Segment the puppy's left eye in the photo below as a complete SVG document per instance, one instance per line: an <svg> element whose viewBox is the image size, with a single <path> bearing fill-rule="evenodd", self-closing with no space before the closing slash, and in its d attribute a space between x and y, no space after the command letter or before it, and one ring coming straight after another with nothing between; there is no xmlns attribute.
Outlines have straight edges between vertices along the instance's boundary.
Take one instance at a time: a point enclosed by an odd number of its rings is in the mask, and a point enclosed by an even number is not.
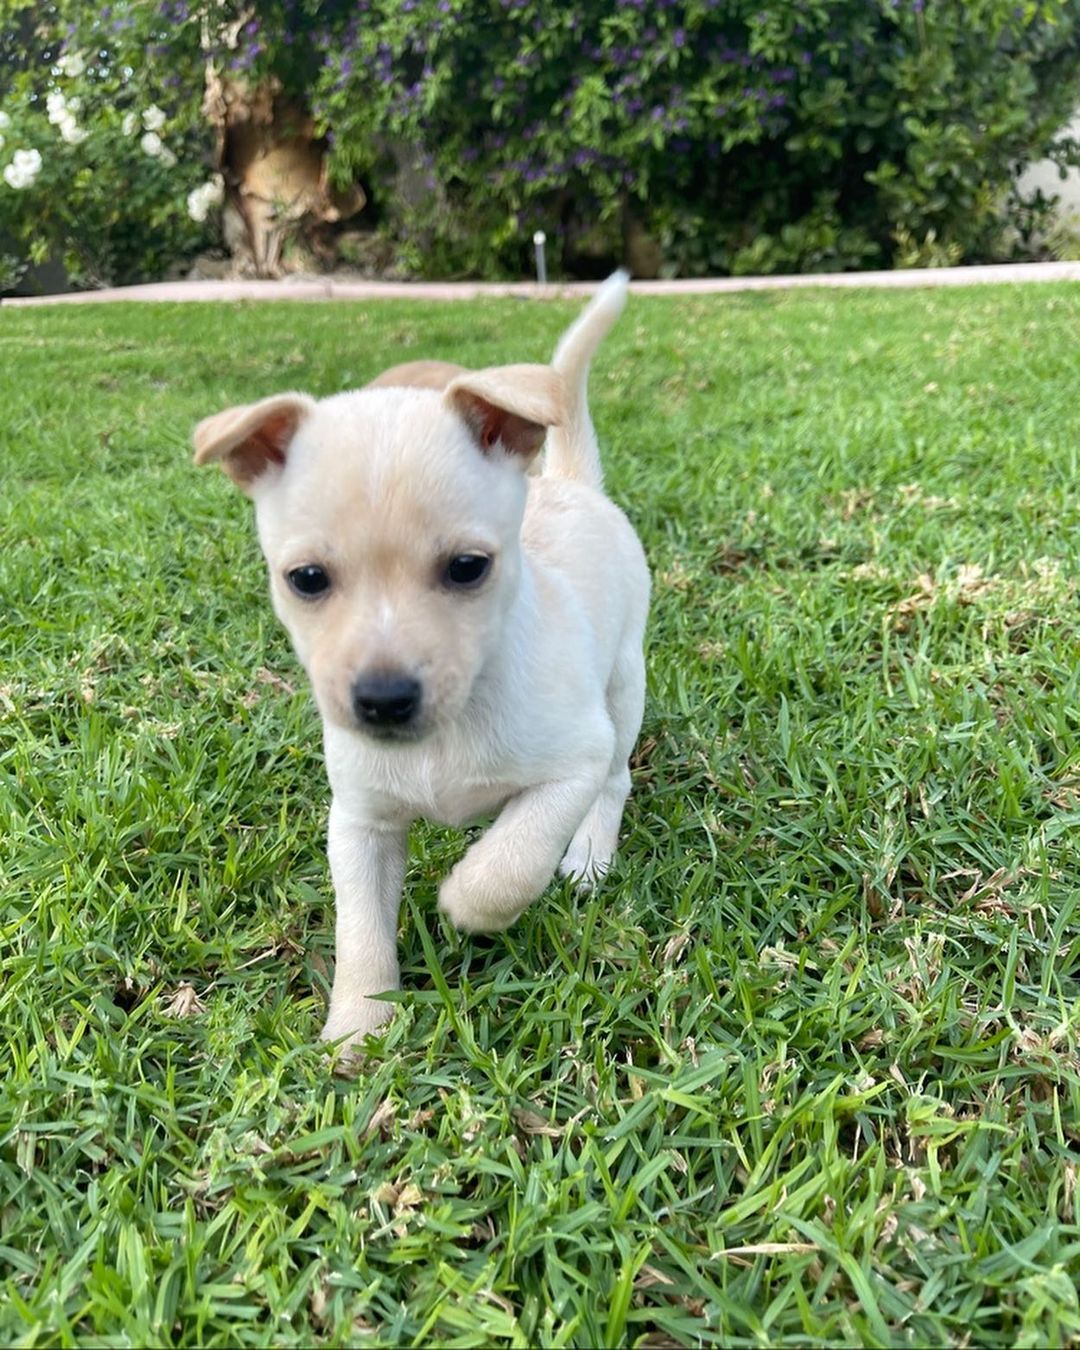
<svg viewBox="0 0 1080 1350"><path fill-rule="evenodd" d="M492 560L489 556L480 554L463 554L455 557L447 564L444 574L444 580L451 587L460 589L475 587L482 581L490 569Z"/></svg>

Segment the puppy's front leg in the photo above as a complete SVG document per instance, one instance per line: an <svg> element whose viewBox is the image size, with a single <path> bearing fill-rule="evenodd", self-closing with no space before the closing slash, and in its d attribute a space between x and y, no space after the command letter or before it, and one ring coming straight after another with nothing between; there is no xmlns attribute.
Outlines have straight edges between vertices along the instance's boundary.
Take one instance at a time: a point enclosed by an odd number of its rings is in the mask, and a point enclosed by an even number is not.
<svg viewBox="0 0 1080 1350"><path fill-rule="evenodd" d="M525 789L509 801L489 829L477 840L444 880L439 891L439 906L459 929L476 932L498 931L507 928L550 882L570 840L601 788L610 759L606 756L588 763L573 777Z"/></svg>
<svg viewBox="0 0 1080 1350"><path fill-rule="evenodd" d="M335 801L330 812L328 850L336 902L336 963L327 1021L322 1032L323 1039L335 1040L347 1035L356 1041L391 1018L394 1005L373 1000L367 996L398 988L397 926L407 847L407 827L377 823L351 818Z"/></svg>

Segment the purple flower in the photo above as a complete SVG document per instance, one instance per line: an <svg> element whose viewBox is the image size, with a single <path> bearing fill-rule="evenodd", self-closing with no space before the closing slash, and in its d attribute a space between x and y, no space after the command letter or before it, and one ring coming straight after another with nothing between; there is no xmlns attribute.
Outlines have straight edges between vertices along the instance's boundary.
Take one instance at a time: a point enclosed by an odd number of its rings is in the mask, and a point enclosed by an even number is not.
<svg viewBox="0 0 1080 1350"><path fill-rule="evenodd" d="M677 28L674 32L673 37L674 46L680 50L685 45L686 37L685 31L681 28Z"/></svg>

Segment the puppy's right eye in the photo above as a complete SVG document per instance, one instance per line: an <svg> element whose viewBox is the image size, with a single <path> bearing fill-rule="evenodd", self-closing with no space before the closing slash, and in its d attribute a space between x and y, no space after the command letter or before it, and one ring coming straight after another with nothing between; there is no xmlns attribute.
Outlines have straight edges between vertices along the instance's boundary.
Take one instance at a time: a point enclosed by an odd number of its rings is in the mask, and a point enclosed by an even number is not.
<svg viewBox="0 0 1080 1350"><path fill-rule="evenodd" d="M318 597L330 588L330 576L323 567L316 565L306 565L290 570L285 576L291 589L302 598L309 599Z"/></svg>

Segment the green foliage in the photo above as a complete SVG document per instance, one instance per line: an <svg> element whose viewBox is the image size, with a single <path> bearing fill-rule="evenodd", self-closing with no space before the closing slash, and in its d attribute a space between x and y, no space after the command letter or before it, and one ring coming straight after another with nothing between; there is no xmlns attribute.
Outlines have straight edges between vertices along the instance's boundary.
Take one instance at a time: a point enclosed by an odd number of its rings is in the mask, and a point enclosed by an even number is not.
<svg viewBox="0 0 1080 1350"><path fill-rule="evenodd" d="M627 209L662 242L670 271L743 273L855 267L899 261L898 230L963 261L995 256L1014 245L1001 211L1017 161L1041 155L1080 94L1080 17L1057 0L1019 5L1008 0L855 0L762 6L758 0L623 0L552 7L528 0L373 0L360 21L334 30L315 87L315 106L346 157L391 135L422 162L428 198L393 217L400 236L418 240L417 258L431 242L455 252L469 269L525 268L533 229L541 226L571 260L590 250L617 256Z"/></svg>
<svg viewBox="0 0 1080 1350"><path fill-rule="evenodd" d="M17 249L21 267L57 258L77 284L125 283L155 277L211 240L216 226L191 219L186 196L209 177L209 134L198 112L203 82L201 53L191 34L166 30L153 7L120 4L101 8L67 0L45 7L19 1L0 5L0 122L0 165L14 172L0 184L0 238ZM27 156L35 156L37 169L22 175L14 171ZM13 282L13 267L0 274L0 289Z"/></svg>
<svg viewBox="0 0 1080 1350"><path fill-rule="evenodd" d="M62 248L86 274L128 279L196 246L203 234L184 210L186 194L208 175L208 138L200 113L206 68L277 88L311 109L333 148L330 169L338 181L362 177L379 221L412 272L520 275L529 269L534 229L546 230L553 269L604 270L623 252L631 224L660 246L669 273L808 271L1029 256L1039 237L1012 224L1006 209L1017 164L1044 155L1080 98L1080 13L1062 0L801 0L767 6L752 0L586 0L557 6L525 0L279 0L254 8L237 0L215 3L58 0L45 7L6 0L0 67L0 107L14 119L2 158L20 146L40 149L44 166L33 188L0 191L0 228L30 250ZM140 115L150 104L166 111L172 169L120 133L124 109ZM50 89L83 99L76 116L88 139L68 146L43 114ZM86 55L87 69L75 79L57 65L71 53Z"/></svg>

